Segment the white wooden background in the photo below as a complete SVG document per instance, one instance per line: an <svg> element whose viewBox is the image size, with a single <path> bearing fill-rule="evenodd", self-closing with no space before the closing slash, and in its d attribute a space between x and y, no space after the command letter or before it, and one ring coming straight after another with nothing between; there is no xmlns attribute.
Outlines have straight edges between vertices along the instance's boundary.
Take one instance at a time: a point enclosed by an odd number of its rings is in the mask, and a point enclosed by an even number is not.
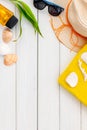
<svg viewBox="0 0 87 130"><path fill-rule="evenodd" d="M31 25L24 19L22 24L23 28L23 35L22 37L17 44L11 44L12 48L16 52L18 56L18 60L17 65L12 65L14 66L8 67L4 66L3 63L0 63L0 119L0 130L87 130L87 108L84 106L70 94L58 85L57 82L58 75L64 70L73 57L74 57L75 53L71 52L65 47L63 45L59 44L50 25L49 20L49 16L47 12L47 7L45 10L37 12L37 11L33 6L33 0L23 0L29 4L38 19L41 30L43 34L44 38L34 34L34 31ZM5 5L17 14L17 11L11 3L7 0L0 0L0 2L4 4ZM18 30L19 30L17 26L13 31L16 33L14 33L16 37Z"/></svg>

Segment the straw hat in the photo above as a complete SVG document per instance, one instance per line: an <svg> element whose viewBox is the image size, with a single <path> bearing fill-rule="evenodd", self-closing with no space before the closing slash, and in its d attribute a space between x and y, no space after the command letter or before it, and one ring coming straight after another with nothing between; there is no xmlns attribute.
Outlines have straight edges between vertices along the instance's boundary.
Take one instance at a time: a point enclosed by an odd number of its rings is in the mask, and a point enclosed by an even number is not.
<svg viewBox="0 0 87 130"><path fill-rule="evenodd" d="M55 33L55 34L59 41L72 50L77 52L78 51L84 46L85 43L86 45L87 37L87 0L55 0L54 2L60 5L65 8L65 11L61 13L58 17L51 17L51 25Z"/></svg>

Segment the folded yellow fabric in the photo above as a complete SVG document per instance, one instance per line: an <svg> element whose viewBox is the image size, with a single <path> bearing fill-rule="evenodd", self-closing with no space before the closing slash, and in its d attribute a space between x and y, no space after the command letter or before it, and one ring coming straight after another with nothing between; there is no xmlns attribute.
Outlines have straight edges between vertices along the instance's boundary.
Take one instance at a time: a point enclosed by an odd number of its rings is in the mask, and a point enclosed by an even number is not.
<svg viewBox="0 0 87 130"><path fill-rule="evenodd" d="M84 104L87 105L87 45L85 45L79 52L72 61L66 69L60 76L58 79L59 84L75 96Z"/></svg>

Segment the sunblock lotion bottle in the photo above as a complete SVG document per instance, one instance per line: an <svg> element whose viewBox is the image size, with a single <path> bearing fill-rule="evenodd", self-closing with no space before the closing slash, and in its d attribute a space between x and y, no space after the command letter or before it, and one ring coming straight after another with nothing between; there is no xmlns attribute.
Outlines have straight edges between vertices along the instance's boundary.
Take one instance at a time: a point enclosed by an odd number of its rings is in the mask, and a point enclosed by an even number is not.
<svg viewBox="0 0 87 130"><path fill-rule="evenodd" d="M1 4L0 5L0 24L4 26L7 26L9 28L13 28L16 24L18 21L19 20L15 17L13 12L12 12Z"/></svg>

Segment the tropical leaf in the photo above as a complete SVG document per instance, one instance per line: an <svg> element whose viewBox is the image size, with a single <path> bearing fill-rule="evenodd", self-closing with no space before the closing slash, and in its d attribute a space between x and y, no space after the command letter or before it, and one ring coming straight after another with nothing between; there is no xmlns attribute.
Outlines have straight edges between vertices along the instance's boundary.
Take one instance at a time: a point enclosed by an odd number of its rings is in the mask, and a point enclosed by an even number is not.
<svg viewBox="0 0 87 130"><path fill-rule="evenodd" d="M42 36L38 23L34 15L34 14L30 8L26 3L21 0L8 0L10 1L18 8L20 15L21 16L23 15L32 25L34 27L35 33L36 31ZM22 32L21 22L22 18L22 16L20 19L20 35L18 36L21 36Z"/></svg>

